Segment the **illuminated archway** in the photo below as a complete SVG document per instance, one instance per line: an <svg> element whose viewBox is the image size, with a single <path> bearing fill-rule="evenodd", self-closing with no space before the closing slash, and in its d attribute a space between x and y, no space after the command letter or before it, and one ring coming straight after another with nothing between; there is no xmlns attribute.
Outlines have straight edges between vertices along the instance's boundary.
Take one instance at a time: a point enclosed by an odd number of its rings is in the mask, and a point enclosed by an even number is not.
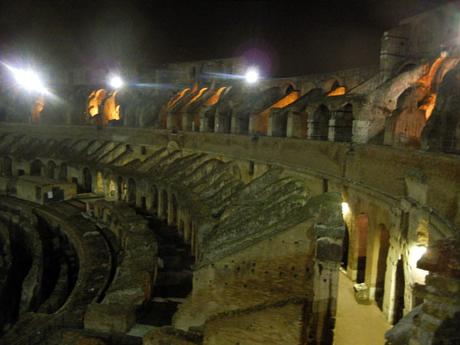
<svg viewBox="0 0 460 345"><path fill-rule="evenodd" d="M88 103L87 112L90 117L94 117L100 113L100 107L102 103L106 96L106 91L103 89L92 91L88 98Z"/></svg>

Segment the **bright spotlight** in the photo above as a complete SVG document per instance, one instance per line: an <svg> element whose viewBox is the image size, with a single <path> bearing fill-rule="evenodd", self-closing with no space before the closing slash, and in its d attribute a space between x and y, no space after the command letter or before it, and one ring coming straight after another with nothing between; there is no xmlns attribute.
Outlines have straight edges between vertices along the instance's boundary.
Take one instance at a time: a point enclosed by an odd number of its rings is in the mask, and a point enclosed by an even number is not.
<svg viewBox="0 0 460 345"><path fill-rule="evenodd" d="M109 77L108 82L109 86L115 89L119 89L119 88L123 87L124 83L121 77L116 75L114 76Z"/></svg>
<svg viewBox="0 0 460 345"><path fill-rule="evenodd" d="M341 203L342 211L343 216L345 216L349 214L350 212L350 208L348 203L347 202L343 202Z"/></svg>
<svg viewBox="0 0 460 345"><path fill-rule="evenodd" d="M6 66L12 73L14 78L19 85L29 91L39 92L42 93L46 93L46 89L38 74L33 71L29 69L20 69L10 66Z"/></svg>
<svg viewBox="0 0 460 345"><path fill-rule="evenodd" d="M426 246L418 245L417 246L413 246L410 253L410 257L412 262L415 267L417 263L426 252L427 250Z"/></svg>
<svg viewBox="0 0 460 345"><path fill-rule="evenodd" d="M253 67L253 68L248 69L245 75L246 82L250 84L252 84L256 83L259 79L260 78L259 73L257 69Z"/></svg>

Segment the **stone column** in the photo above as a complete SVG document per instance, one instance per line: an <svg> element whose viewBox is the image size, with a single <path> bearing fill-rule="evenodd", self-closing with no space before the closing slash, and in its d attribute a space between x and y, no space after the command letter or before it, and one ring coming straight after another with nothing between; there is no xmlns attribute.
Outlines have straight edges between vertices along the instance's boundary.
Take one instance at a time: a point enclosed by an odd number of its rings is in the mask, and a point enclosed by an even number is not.
<svg viewBox="0 0 460 345"><path fill-rule="evenodd" d="M414 323L410 340L408 345L460 344L460 250L460 240L451 238L441 240L429 247L427 252L418 263L417 267L421 269L429 271L426 281L426 286L423 291L424 301L421 311Z"/></svg>
<svg viewBox="0 0 460 345"><path fill-rule="evenodd" d="M366 143L368 139L369 135L370 121L366 120L354 120L353 123L353 131L352 142L359 143Z"/></svg>
<svg viewBox="0 0 460 345"><path fill-rule="evenodd" d="M308 345L331 345L333 342L333 333L335 322L338 288L338 277L342 252L343 237L345 229L343 225L337 226L319 224L315 225L316 241L316 254L314 267L313 290L312 313L307 332Z"/></svg>
<svg viewBox="0 0 460 345"><path fill-rule="evenodd" d="M304 136L302 132L303 128L301 121L301 116L299 113L295 113L291 111L289 111L287 115L287 119L286 136L289 137L293 137L300 138Z"/></svg>
<svg viewBox="0 0 460 345"><path fill-rule="evenodd" d="M329 120L328 127L329 125L328 136L328 141L332 141L332 142L336 140L336 121L337 113L335 112L331 112L331 117Z"/></svg>

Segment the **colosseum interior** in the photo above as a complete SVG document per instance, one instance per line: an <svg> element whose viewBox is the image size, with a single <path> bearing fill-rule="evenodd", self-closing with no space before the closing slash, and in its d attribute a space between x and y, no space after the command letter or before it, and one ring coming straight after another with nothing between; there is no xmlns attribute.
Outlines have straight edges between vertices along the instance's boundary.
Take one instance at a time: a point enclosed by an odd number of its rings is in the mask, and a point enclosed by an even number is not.
<svg viewBox="0 0 460 345"><path fill-rule="evenodd" d="M157 83L172 82L175 91L129 87L113 90L98 81L53 89L53 96L43 95L25 100L7 86L0 89L0 289L0 345L60 344L65 345L257 345L307 345L460 344L460 239L457 232L460 225L460 55L458 10L447 4L404 20L382 36L379 66L284 78L267 78L252 86L237 79L213 79L205 72L244 74L245 61L238 58L169 64L170 74L155 73Z"/></svg>

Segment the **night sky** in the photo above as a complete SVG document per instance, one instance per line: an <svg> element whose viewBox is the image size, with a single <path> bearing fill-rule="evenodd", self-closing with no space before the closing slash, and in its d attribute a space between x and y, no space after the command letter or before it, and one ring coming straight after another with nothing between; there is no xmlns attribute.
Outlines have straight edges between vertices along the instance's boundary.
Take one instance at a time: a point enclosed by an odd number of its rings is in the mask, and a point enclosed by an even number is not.
<svg viewBox="0 0 460 345"><path fill-rule="evenodd" d="M96 67L140 66L156 67L168 62L230 57L239 55L260 56L264 57L271 76L297 75L307 73L328 71L359 66L378 64L380 38L383 31L396 25L400 19L447 2L443 0L376 0L360 1L348 0L336 1L322 0L298 2L292 1L267 2L263 1L204 2L192 1L185 3L177 1L84 1L62 0L47 1L39 0L0 0L0 59L9 61L20 57L24 60L31 60L38 64L51 64L66 67L89 65Z"/></svg>

